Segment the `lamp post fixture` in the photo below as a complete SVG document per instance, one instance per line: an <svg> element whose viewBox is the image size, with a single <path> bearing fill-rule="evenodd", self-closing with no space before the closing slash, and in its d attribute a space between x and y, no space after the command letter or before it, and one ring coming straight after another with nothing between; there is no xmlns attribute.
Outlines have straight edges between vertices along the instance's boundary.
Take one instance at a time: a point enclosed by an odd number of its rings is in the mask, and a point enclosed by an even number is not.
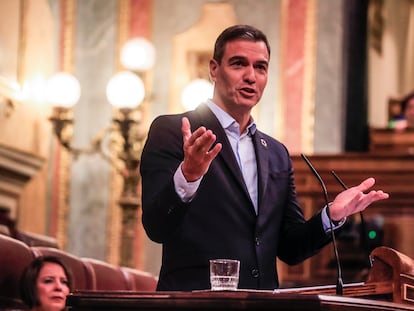
<svg viewBox="0 0 414 311"><path fill-rule="evenodd" d="M54 132L61 145L71 153L75 158L82 153L99 153L114 165L123 180L122 192L118 202L122 211L122 222L120 260L122 266L134 267L134 244L137 227L137 217L141 199L138 191L140 182L139 166L142 147L145 136L140 132L141 118L139 107L145 96L144 82L135 74L128 71L123 71L114 75L108 82L106 93L108 100L115 109L111 127L105 129L92 140L89 146L82 148L75 147L71 145L73 122L72 107L78 101L80 93L75 86L74 90L78 94L69 102L61 102L58 91L54 99L52 93L48 95L48 101L57 104L53 109L53 114L49 119L53 125ZM54 81L52 90L66 89L70 88L68 82L73 80L59 74L60 78L52 77L59 82ZM109 151L104 148L105 137L111 134L109 144Z"/></svg>
<svg viewBox="0 0 414 311"><path fill-rule="evenodd" d="M74 122L72 109L79 100L81 93L80 83L74 76L66 72L58 72L49 79L47 80L45 88L45 100L53 105L53 109L52 116L48 119L52 123L54 132L60 144L76 158L81 153L87 153L94 152L93 148L89 148L85 149L81 148L75 148L71 143L72 138L73 122Z"/></svg>
<svg viewBox="0 0 414 311"><path fill-rule="evenodd" d="M138 210L141 206L141 200L139 192L140 180L139 168L141 153L145 136L140 129L142 118L139 107L146 95L144 83L137 73L142 73L150 69L154 63L155 57L155 50L150 42L143 38L136 38L127 43L122 50L121 62L127 70L116 73L108 82L106 90L106 95L109 102L115 109L116 116L112 121L112 125L97 135L86 148L76 148L71 144L73 123L72 108L80 98L80 86L75 77L66 73L59 73L50 79L47 91L48 95L48 101L54 105L53 115L49 120L53 123L54 132L62 146L66 148L75 157L82 153L100 153L116 167L123 180L122 192L118 202L122 211L122 224L120 258L120 266L135 267L134 254L134 245L137 229ZM110 150L106 150L103 145L105 137L111 134L115 134L110 140Z"/></svg>
<svg viewBox="0 0 414 311"><path fill-rule="evenodd" d="M139 167L142 147L145 136L140 133L141 115L138 107L144 99L145 95L144 85L141 79L136 75L130 72L120 72L109 81L107 88L107 96L110 103L114 106L118 108L118 116L112 120L122 137L122 147L118 152L117 157L123 162L123 167L120 171L123 181L123 185L121 195L118 202L122 211L122 227L120 257L120 265L134 268L134 244L136 236L138 211L141 205L141 199L138 191L140 182Z"/></svg>
<svg viewBox="0 0 414 311"><path fill-rule="evenodd" d="M140 158L144 137L136 137L132 142L131 135L134 130L133 126L139 124L139 121L133 120L131 116L132 112L132 108L123 108L119 110L121 117L113 120L118 126L123 139L123 147L118 156L124 164L121 174L123 179L123 185L121 195L118 201L122 211L122 231L121 236L120 265L134 268L134 244L136 236L138 215L138 211L141 206L141 199L138 192L140 181L140 175L139 170Z"/></svg>

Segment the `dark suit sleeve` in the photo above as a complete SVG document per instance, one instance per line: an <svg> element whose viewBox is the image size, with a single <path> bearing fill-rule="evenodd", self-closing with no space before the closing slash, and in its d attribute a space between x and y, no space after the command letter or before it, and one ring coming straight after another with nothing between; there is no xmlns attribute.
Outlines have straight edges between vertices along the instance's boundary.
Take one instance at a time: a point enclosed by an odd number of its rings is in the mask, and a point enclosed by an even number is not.
<svg viewBox="0 0 414 311"><path fill-rule="evenodd" d="M181 117L177 116L161 116L154 120L150 128L147 140L144 147L141 159L140 171L142 178L142 207L143 211L142 218L143 225L148 235L153 241L161 243L168 239L180 224L188 208L188 204L183 203L175 191L173 180L173 176L183 159L183 142L181 131Z"/></svg>
<svg viewBox="0 0 414 311"><path fill-rule="evenodd" d="M278 251L278 255L281 260L291 265L297 264L319 252L324 246L330 242L330 235L326 234L323 228L321 213L320 211L306 221L305 220L302 210L297 200L294 178L294 173L289 155L289 180L287 206L285 210L281 229L280 242Z"/></svg>

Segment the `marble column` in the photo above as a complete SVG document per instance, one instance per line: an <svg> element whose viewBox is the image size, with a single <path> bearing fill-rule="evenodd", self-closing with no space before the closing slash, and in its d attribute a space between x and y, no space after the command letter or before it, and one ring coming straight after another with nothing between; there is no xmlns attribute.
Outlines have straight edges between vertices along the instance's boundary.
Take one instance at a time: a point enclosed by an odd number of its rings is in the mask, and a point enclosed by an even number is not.
<svg viewBox="0 0 414 311"><path fill-rule="evenodd" d="M89 0L85 1L77 1L75 59L75 74L81 83L82 91L80 100L74 109L75 127L74 125L73 145L81 147L89 144L92 138L111 124L112 109L106 98L105 92L107 83L114 72L116 20L116 0ZM108 206L110 201L110 189L111 165L98 154L81 154L78 159L73 159L70 177L70 211L68 245L68 251L79 256L106 260L106 251Z"/></svg>

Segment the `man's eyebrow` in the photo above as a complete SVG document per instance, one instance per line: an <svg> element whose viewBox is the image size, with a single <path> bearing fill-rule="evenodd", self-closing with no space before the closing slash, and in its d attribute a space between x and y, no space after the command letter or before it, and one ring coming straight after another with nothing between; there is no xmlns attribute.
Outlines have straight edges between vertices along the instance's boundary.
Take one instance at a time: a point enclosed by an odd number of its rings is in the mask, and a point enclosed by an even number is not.
<svg viewBox="0 0 414 311"><path fill-rule="evenodd" d="M240 55L236 55L231 57L228 59L229 62L237 60L246 60L247 58L247 57ZM269 61L265 59L261 60L254 61L254 63L259 64L268 65L269 63Z"/></svg>
<svg viewBox="0 0 414 311"><path fill-rule="evenodd" d="M268 66L269 65L269 61L265 60L260 60L255 62L256 63L262 64Z"/></svg>
<svg viewBox="0 0 414 311"><path fill-rule="evenodd" d="M230 57L228 61L231 62L229 61L240 60L244 60L247 58L244 56L240 55L237 55Z"/></svg>

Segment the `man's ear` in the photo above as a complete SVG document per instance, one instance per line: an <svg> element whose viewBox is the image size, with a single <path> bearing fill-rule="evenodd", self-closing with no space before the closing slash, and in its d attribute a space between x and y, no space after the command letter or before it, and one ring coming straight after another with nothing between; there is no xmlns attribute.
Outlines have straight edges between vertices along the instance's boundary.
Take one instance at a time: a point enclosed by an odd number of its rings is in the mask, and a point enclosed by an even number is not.
<svg viewBox="0 0 414 311"><path fill-rule="evenodd" d="M212 59L211 59L209 63L209 75L211 82L213 82L214 83L216 79L216 71L218 67L218 64L216 60Z"/></svg>

